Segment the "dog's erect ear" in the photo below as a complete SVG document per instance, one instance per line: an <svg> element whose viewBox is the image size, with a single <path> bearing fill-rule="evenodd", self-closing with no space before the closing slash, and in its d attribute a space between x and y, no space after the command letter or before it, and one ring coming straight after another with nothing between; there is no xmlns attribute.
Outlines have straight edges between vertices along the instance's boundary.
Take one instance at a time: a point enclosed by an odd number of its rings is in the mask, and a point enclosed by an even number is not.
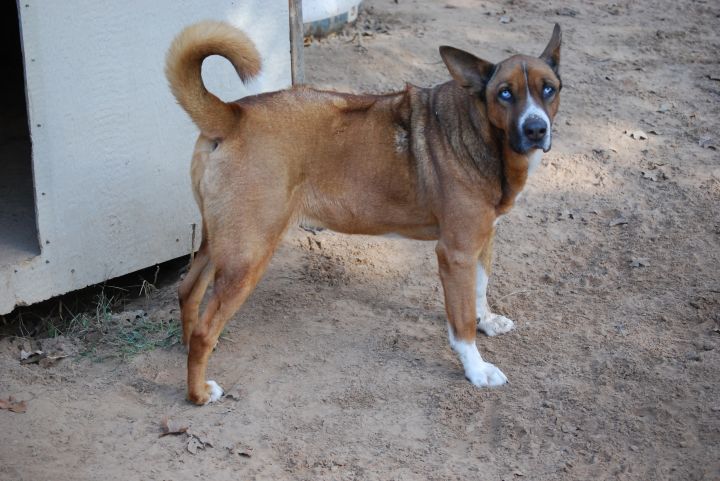
<svg viewBox="0 0 720 481"><path fill-rule="evenodd" d="M556 23L554 27L553 33L551 38L543 53L541 54L540 58L544 61L557 73L559 73L561 44L562 40L562 35L560 26Z"/></svg>
<svg viewBox="0 0 720 481"><path fill-rule="evenodd" d="M483 92L492 74L494 65L471 54L462 50L452 47L442 45L439 49L442 58L454 80L461 86L475 94Z"/></svg>

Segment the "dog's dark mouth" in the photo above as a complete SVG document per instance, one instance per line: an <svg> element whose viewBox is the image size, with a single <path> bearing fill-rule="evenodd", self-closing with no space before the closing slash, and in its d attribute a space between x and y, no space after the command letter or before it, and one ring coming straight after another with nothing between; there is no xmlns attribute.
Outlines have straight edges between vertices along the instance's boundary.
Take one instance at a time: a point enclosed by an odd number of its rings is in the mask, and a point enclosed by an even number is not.
<svg viewBox="0 0 720 481"><path fill-rule="evenodd" d="M540 149L544 152L549 151L551 142L547 142L547 137L540 140L532 140L523 135L518 132L511 132L509 140L509 147L516 153L522 155L527 155L535 149Z"/></svg>
<svg viewBox="0 0 720 481"><path fill-rule="evenodd" d="M547 146L544 138L542 141L532 141L526 138L522 138L518 141L510 142L510 146L513 151L517 153L522 155L526 155L530 153L535 149L539 149L546 153L551 149L551 142L547 142Z"/></svg>
<svg viewBox="0 0 720 481"><path fill-rule="evenodd" d="M520 145L522 146L516 146L511 144L511 149L516 153L522 155L526 155L530 154L534 150L541 150L545 153L549 152L551 148L551 144L545 147L541 143L533 142L535 143Z"/></svg>

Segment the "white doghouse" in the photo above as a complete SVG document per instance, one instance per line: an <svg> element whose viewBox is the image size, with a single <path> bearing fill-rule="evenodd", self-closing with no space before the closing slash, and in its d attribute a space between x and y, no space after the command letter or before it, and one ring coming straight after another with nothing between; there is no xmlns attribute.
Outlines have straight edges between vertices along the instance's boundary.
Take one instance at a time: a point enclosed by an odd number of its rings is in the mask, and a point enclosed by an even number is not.
<svg viewBox="0 0 720 481"><path fill-rule="evenodd" d="M16 82L1 90L0 119L0 314L8 313L17 305L30 304L190 253L193 225L200 221L189 184L189 161L197 131L171 95L163 72L165 53L173 37L185 26L203 19L225 20L246 31L256 44L264 60L261 77L244 87L227 61L211 57L203 67L208 88L227 101L257 92L285 88L292 84L288 0L170 0L109 2L93 0L22 0L5 2L0 11L5 36L21 38L21 42L5 42L3 60L14 59L15 64L2 66L18 73Z"/></svg>

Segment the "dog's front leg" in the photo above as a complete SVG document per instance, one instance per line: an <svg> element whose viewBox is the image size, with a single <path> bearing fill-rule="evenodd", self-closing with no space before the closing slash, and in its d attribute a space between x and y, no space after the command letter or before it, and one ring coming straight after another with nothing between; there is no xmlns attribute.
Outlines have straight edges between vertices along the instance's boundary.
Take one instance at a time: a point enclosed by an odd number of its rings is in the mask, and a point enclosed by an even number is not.
<svg viewBox="0 0 720 481"><path fill-rule="evenodd" d="M495 230L493 229L492 233L486 245L481 252L477 267L476 286L476 306L477 328L489 336L494 336L500 334L506 333L514 328L514 321L505 317L491 312L487 300L487 290L489 279L491 272L493 247Z"/></svg>
<svg viewBox="0 0 720 481"><path fill-rule="evenodd" d="M476 386L492 386L501 385L507 382L506 376L494 365L483 360L476 346L476 312L474 299L477 252L470 249L447 243L441 240L436 248L439 265L440 274L445 296L445 303L448 320L448 329L450 345L458 355L463 365L466 378Z"/></svg>

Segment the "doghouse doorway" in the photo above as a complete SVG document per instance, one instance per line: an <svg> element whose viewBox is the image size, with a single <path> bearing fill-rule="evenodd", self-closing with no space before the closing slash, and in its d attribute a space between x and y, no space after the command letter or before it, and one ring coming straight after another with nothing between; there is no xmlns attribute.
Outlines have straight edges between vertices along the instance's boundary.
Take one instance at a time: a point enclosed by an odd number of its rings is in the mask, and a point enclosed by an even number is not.
<svg viewBox="0 0 720 481"><path fill-rule="evenodd" d="M1 23L0 61L4 68L5 74L0 77L0 266L15 264L23 260L40 254L33 187L33 175L31 145L28 121L22 49L17 2L0 2L0 25Z"/></svg>

